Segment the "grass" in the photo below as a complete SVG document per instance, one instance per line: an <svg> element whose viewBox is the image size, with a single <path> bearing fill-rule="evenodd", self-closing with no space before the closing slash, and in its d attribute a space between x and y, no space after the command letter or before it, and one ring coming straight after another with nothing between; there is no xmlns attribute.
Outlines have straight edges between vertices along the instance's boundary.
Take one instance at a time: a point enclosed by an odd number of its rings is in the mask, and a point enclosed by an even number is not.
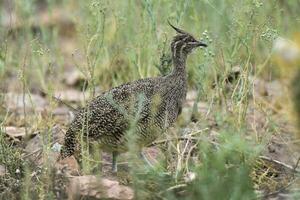
<svg viewBox="0 0 300 200"><path fill-rule="evenodd" d="M114 1L102 0L74 1L70 0L56 1L46 1L48 6L40 13L42 2L31 0L15 1L8 6L2 3L1 10L10 9L13 15L5 15L4 11L0 16L1 21L7 21L7 25L0 26L0 63L1 93L13 91L23 95L36 93L39 88L52 95L58 89L70 89L64 84L65 72L70 69L78 69L82 74L85 82L74 88L78 90L86 90L92 97L103 91L122 83L142 78L166 74L171 68L169 44L175 32L167 25L167 20L200 38L209 44L208 49L196 51L188 60L189 89L197 91L197 100L191 109L194 117L198 122L193 126L190 122L190 115L183 114L174 129L166 133L161 139L193 136L194 139L172 139L158 145L163 155L153 170L146 169L135 156L137 152L135 147L130 148L129 156L132 162L129 183L135 190L137 199L252 199L257 197L252 173L258 156L271 137L280 127L270 113L269 107L256 98L254 91L254 82L250 77L273 81L281 76L276 70L279 66L271 59L273 40L279 36L292 39L298 31L300 21L298 16L299 6L296 1L270 1L248 0L244 1L228 0L200 0L172 1L134 0ZM38 181L29 176L38 169L27 165L21 157L22 146L27 142L15 145L5 139L2 131L0 137L0 164L6 166L10 177L0 178L1 193L5 196L9 193L2 193L7 187L16 192L15 198L28 199L34 198L51 199L55 197L55 174L51 170L50 164L46 162L41 167L37 187L33 189L29 187ZM21 119L19 124L26 127L28 131L50 128L57 122L51 114L57 105L49 97L50 107L44 114L27 112L25 108L17 118ZM88 145L83 151L83 173L94 173L97 163L88 155ZM252 128L255 124L246 119L252 111L264 113L264 129ZM0 107L1 127L12 124L16 115L4 107ZM235 66L239 66L239 77L234 80L228 89L228 76ZM208 106L206 114L198 112L197 101L206 102ZM184 179L191 173L196 173L195 179L189 182ZM45 144L44 157L50 152L49 144ZM210 119L215 122L213 126L209 124ZM84 105L89 99L85 99L80 106ZM43 13L51 17L42 18ZM199 131L209 127L209 131ZM13 23L15 15L18 21ZM61 121L62 126L67 127L65 123ZM16 174L18 168L20 173Z"/></svg>
<svg viewBox="0 0 300 200"><path fill-rule="evenodd" d="M14 193L15 193L20 190L21 187L22 189L22 184L20 181L21 178L24 174L24 161L22 160L21 153L19 150L13 148L13 145L9 145L5 140L4 138L4 134L1 129L0 142L0 163L5 166L7 171L9 174L9 176L1 176L0 181L0 191L1 195L0 196L2 198L14 198L13 192Z"/></svg>

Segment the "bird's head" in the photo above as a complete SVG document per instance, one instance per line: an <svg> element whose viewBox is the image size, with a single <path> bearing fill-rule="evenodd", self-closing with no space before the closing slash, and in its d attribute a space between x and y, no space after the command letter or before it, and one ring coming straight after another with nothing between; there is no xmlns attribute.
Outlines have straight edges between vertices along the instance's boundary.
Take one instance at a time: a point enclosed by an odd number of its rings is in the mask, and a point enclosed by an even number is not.
<svg viewBox="0 0 300 200"><path fill-rule="evenodd" d="M195 39L192 35L174 26L168 21L169 25L177 32L177 34L173 39L171 46L172 53L174 57L181 57L186 56L198 47L207 47L207 44L204 43Z"/></svg>

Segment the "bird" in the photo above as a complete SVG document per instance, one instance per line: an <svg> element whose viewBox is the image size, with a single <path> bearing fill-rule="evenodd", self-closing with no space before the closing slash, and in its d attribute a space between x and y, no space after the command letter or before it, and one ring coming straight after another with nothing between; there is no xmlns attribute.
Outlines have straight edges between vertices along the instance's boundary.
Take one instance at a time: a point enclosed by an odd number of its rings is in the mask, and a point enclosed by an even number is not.
<svg viewBox="0 0 300 200"><path fill-rule="evenodd" d="M194 36L183 30L174 26L168 21L169 25L176 31L176 34L171 42L170 49L171 47L173 69L170 73L164 76L153 77L141 79L120 85L100 94L93 99L77 112L66 133L64 141L60 153L60 159L64 159L73 155L78 144L78 135L81 133L90 140L98 142L102 150L107 152L112 153L112 171L117 173L117 156L122 153L128 151L128 144L132 142L130 137L127 137L127 131L131 128L135 139L134 141L136 145L140 150L144 147L152 143L156 138L173 125L182 110L183 105L187 92L187 76L186 63L188 55L194 50L199 47L208 47L203 41L196 40ZM134 126L132 126L134 120Z"/></svg>

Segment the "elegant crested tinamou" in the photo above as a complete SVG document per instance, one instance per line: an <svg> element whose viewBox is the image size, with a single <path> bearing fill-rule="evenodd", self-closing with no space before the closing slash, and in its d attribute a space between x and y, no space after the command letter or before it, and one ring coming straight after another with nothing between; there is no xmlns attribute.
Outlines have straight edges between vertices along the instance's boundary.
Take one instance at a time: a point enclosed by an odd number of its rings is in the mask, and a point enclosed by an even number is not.
<svg viewBox="0 0 300 200"><path fill-rule="evenodd" d="M117 171L116 157L120 153L126 152L128 148L129 139L126 135L127 131L131 126L132 120L136 121L133 132L135 139L136 145L141 148L150 144L169 127L173 124L181 112L183 103L186 97L187 89L187 80L186 63L187 57L196 47L206 47L206 44L197 40L190 34L176 27L169 23L172 28L176 30L177 34L172 40L171 45L173 68L172 72L165 76L142 79L127 83L121 85L101 94L90 101L87 106L81 109L77 112L66 133L64 146L61 148L60 159L63 159L74 154L80 133L92 140L99 142L104 151L112 152L113 157L112 170Z"/></svg>

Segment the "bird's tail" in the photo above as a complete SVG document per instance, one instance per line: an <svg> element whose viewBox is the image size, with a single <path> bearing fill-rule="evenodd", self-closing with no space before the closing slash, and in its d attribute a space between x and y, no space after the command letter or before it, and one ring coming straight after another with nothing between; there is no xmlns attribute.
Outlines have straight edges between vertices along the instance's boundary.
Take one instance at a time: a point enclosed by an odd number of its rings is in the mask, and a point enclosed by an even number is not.
<svg viewBox="0 0 300 200"><path fill-rule="evenodd" d="M76 147L76 131L72 128L70 127L67 131L65 137L64 144L60 152L60 155L58 159L61 160L63 159L71 156L74 155Z"/></svg>

